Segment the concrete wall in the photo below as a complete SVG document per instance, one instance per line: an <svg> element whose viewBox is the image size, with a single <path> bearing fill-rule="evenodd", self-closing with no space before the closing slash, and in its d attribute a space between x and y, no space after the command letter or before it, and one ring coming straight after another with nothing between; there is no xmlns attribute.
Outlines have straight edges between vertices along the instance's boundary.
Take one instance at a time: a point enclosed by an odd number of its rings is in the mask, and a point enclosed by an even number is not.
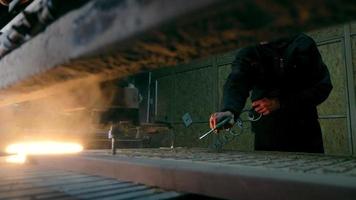
<svg viewBox="0 0 356 200"><path fill-rule="evenodd" d="M173 124L175 135L176 146L201 147L207 147L214 137L199 141L198 136L209 130L208 119L212 112L219 110L221 102L222 90L223 85L230 71L231 64L234 58L235 52L230 52L225 54L216 56L186 64L160 70L153 72L153 78L157 92L157 110L155 120L168 122ZM356 138L356 135L353 122L354 112L350 106L355 104L354 97L356 89L353 79L356 79L356 70L352 66L352 62L356 65L356 25L354 24L341 25L308 33L317 42L324 61L327 65L330 71L334 88L328 100L318 107L325 148L327 154L348 155L352 154L352 137ZM248 151L253 150L254 134L247 128L242 135L235 141L224 147L228 149L235 149ZM192 117L194 123L189 127L185 127L182 121L182 117L185 113L189 113ZM245 107L250 108L250 100ZM348 58L351 62L347 62ZM352 104L348 104L351 100Z"/></svg>

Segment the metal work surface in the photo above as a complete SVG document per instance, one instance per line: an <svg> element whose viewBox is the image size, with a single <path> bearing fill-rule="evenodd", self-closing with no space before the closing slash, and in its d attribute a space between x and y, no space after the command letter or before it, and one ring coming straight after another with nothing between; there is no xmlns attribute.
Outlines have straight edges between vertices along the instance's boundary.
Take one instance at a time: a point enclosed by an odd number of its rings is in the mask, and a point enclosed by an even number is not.
<svg viewBox="0 0 356 200"><path fill-rule="evenodd" d="M76 156L53 158L37 157L38 165L45 167L57 167L75 170L143 183L168 189L207 195L220 198L238 199L356 199L356 158L326 156L314 154L267 152L236 152L212 153L207 150L178 148L176 149L136 149L118 150L115 156L110 155L108 151L88 151Z"/></svg>
<svg viewBox="0 0 356 200"><path fill-rule="evenodd" d="M112 200L119 199L150 199L154 200L159 199L175 199L183 196L184 195L176 192L167 192L158 188L154 188L139 184L125 181L121 181L114 179L68 171L60 170L40 170L34 167L10 166L0 168L0 199L4 200L7 199L63 199L69 200L80 199L96 199L101 200L108 199Z"/></svg>

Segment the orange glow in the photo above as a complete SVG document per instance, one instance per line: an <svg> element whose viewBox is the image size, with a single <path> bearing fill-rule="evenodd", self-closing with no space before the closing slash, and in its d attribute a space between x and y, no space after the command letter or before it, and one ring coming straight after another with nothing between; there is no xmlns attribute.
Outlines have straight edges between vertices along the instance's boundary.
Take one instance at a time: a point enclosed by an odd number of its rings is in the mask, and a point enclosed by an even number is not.
<svg viewBox="0 0 356 200"><path fill-rule="evenodd" d="M12 144L8 146L7 145L6 152L10 154L15 154L17 155L12 155L7 157L6 161L10 163L25 163L27 154L28 155L48 155L69 154L78 153L82 151L83 149L82 145L75 143L62 142L46 141L35 141L31 142L25 142Z"/></svg>

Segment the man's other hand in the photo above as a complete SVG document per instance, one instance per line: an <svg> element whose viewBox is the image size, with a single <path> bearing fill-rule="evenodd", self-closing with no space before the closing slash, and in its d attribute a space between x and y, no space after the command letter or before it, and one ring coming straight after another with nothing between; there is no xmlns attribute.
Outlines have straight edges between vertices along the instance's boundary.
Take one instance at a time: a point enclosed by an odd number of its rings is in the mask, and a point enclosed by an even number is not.
<svg viewBox="0 0 356 200"><path fill-rule="evenodd" d="M228 129L232 127L234 124L234 115L233 113L229 111L224 111L226 112L221 112L213 113L210 117L210 121L209 119L211 129L215 129L218 123L229 117L231 117L231 120L224 125L224 126L217 129L217 133L220 130L224 129Z"/></svg>
<svg viewBox="0 0 356 200"><path fill-rule="evenodd" d="M253 102L252 105L256 112L257 112L263 115L267 115L274 111L279 109L280 108L280 104L278 99L277 98L267 99L269 98L264 98Z"/></svg>

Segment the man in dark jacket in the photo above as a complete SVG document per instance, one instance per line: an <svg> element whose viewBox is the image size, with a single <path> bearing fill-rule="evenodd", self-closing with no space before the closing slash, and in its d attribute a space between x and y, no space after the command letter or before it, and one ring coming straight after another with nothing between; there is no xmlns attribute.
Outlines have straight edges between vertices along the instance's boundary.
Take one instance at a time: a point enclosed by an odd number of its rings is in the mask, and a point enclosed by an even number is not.
<svg viewBox="0 0 356 200"><path fill-rule="evenodd" d="M276 40L271 42L264 42L258 45L247 47L240 50L237 54L232 66L232 71L227 80L224 86L223 103L223 109L219 112L213 114L210 119L210 125L213 129L217 123L229 116L233 118L225 128L231 127L241 113L250 92L252 90L251 97L253 109L264 116L256 122L252 122L252 130L255 134L255 150L282 151L305 152L316 152L320 153L324 152L321 131L316 106L323 102L328 96L332 90L332 86L329 73L327 68L323 61L315 43L311 38L304 34L299 34L294 37Z"/></svg>

